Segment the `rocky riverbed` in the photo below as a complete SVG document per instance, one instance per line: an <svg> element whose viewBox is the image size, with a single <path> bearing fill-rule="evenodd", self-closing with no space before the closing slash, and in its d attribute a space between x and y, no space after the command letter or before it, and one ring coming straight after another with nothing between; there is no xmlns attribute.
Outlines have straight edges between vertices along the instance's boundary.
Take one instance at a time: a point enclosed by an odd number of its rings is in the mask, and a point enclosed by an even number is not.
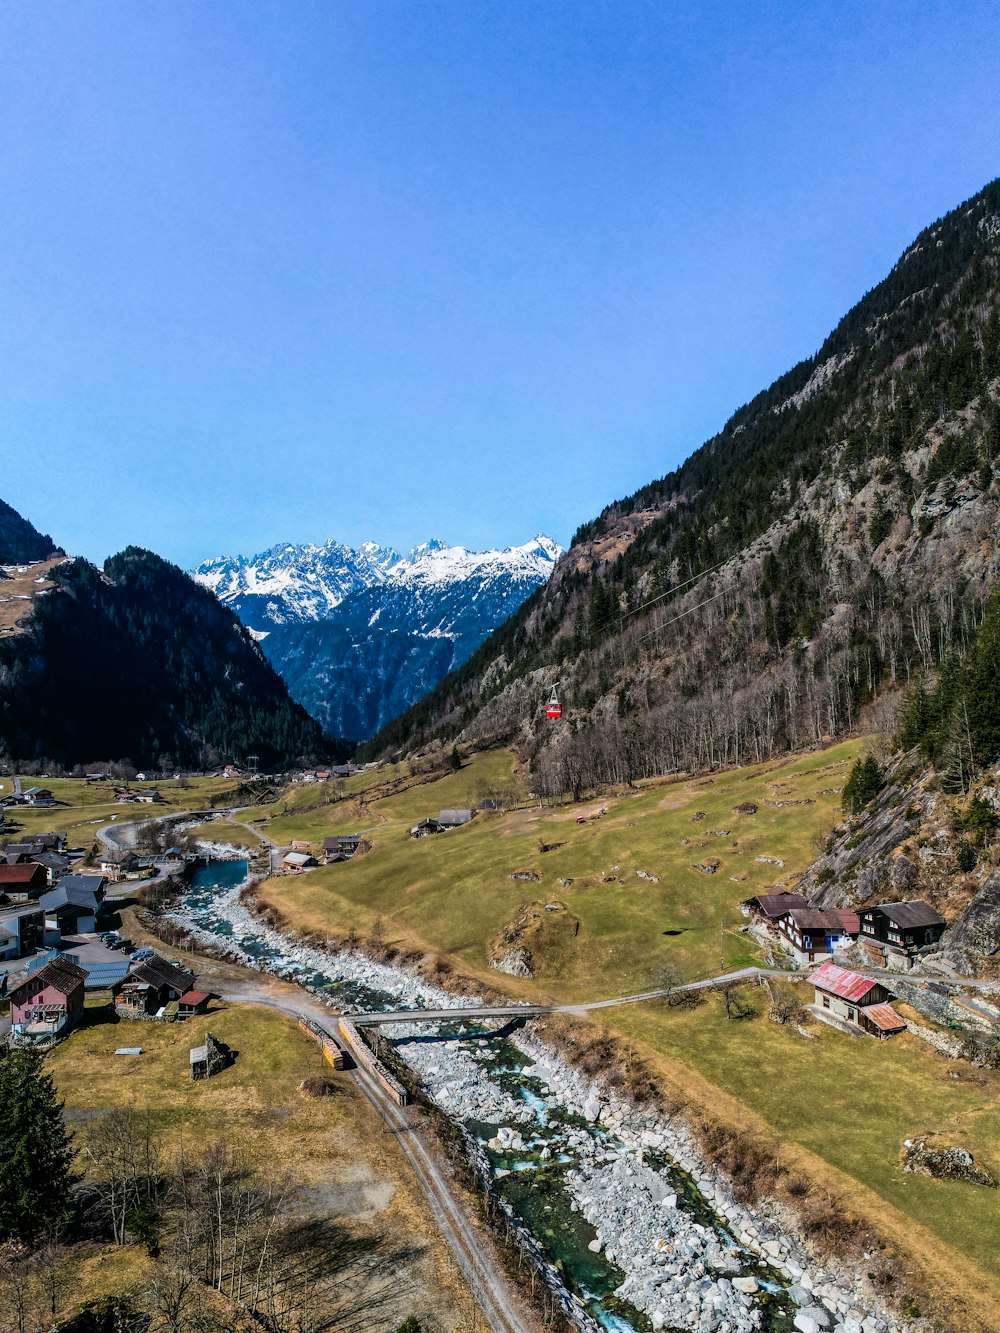
<svg viewBox="0 0 1000 1333"><path fill-rule="evenodd" d="M687 1127L675 1118L633 1108L565 1063L528 1029L502 1036L483 1028L393 1024L381 1030L442 1110L466 1126L484 1144L502 1192L550 1254L598 1324L610 1330L690 1330L695 1333L908 1333L908 1326L881 1307L867 1277L831 1271L810 1257L794 1234L793 1221L771 1205L748 1209L733 1198L724 1180L710 1170ZM401 970L348 951L331 953L298 943L261 922L240 898L240 885L214 890L202 875L174 915L192 934L244 963L298 981L339 1007L459 1008L477 1003L477 997L450 994Z"/></svg>

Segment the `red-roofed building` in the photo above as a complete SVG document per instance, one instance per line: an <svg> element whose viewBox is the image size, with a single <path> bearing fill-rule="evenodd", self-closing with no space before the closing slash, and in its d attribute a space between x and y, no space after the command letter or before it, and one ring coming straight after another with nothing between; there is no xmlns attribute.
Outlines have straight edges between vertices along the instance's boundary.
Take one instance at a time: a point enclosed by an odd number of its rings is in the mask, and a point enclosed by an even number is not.
<svg viewBox="0 0 1000 1333"><path fill-rule="evenodd" d="M819 1017L830 1016L881 1039L905 1028L906 1024L888 1003L890 996L882 983L828 961L812 974L811 981L815 988L815 1009Z"/></svg>
<svg viewBox="0 0 1000 1333"><path fill-rule="evenodd" d="M212 997L211 993L203 992L192 989L180 996L177 1002L178 1008L178 1016L182 1018L204 1013Z"/></svg>
<svg viewBox="0 0 1000 1333"><path fill-rule="evenodd" d="M44 866L33 861L19 864L0 863L0 892L13 900L25 901L38 898L48 888L48 877Z"/></svg>

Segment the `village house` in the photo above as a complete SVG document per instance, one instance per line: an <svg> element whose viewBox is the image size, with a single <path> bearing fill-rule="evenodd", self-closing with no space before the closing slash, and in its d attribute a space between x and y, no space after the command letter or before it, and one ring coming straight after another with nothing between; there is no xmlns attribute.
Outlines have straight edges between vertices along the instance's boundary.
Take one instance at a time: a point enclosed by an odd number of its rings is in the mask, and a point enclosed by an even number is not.
<svg viewBox="0 0 1000 1333"><path fill-rule="evenodd" d="M41 787L31 787L23 791L22 795L24 804L37 808L53 806L55 802L52 791Z"/></svg>
<svg viewBox="0 0 1000 1333"><path fill-rule="evenodd" d="M360 835L349 835L341 837L332 836L324 838L323 847L326 864L346 860L353 856L357 850L361 840Z"/></svg>
<svg viewBox="0 0 1000 1333"><path fill-rule="evenodd" d="M419 838L433 834L441 833L445 831L444 826L436 819L429 817L422 820L416 825L411 828L409 835L412 838Z"/></svg>
<svg viewBox="0 0 1000 1333"><path fill-rule="evenodd" d="M19 864L0 863L0 892L12 901L26 902L40 897L48 885L48 876L45 867L35 862L27 862Z"/></svg>
<svg viewBox="0 0 1000 1333"><path fill-rule="evenodd" d="M36 863L41 865L46 869L47 883L51 888L63 875L67 874L72 864L70 857L62 853L43 851L36 855Z"/></svg>
<svg viewBox="0 0 1000 1333"><path fill-rule="evenodd" d="M879 1039L884 1039L906 1028L906 1023L889 1004L890 994L882 984L828 961L813 973L810 980L815 989L814 1013L822 1019L833 1019L852 1026Z"/></svg>
<svg viewBox="0 0 1000 1333"><path fill-rule="evenodd" d="M139 865L139 859L135 853L127 849L105 852L100 861L100 872L113 882L122 882L131 874L137 872Z"/></svg>
<svg viewBox="0 0 1000 1333"><path fill-rule="evenodd" d="M801 967L818 960L831 957L837 950L849 948L859 933L858 915L851 911L836 909L823 911L810 907L793 907L778 920L778 937L783 946Z"/></svg>
<svg viewBox="0 0 1000 1333"><path fill-rule="evenodd" d="M793 908L809 908L808 900L798 893L781 893L769 895L758 895L743 902L740 907L750 918L751 926L768 935L774 935L777 931L779 921Z"/></svg>
<svg viewBox="0 0 1000 1333"><path fill-rule="evenodd" d="M175 1016L167 1011L191 991L192 973L154 954L152 958L136 963L125 978L111 989L116 1012L120 1018L141 1019Z"/></svg>
<svg viewBox="0 0 1000 1333"><path fill-rule="evenodd" d="M63 936L95 933L97 918L102 906L94 889L104 881L88 876L64 876L59 884L41 896L38 906L45 912L46 943L59 944Z"/></svg>
<svg viewBox="0 0 1000 1333"><path fill-rule="evenodd" d="M297 851L289 851L282 859L283 869L288 873L298 873L315 867L319 864L312 855L307 852Z"/></svg>
<svg viewBox="0 0 1000 1333"><path fill-rule="evenodd" d="M946 921L925 900L911 900L877 905L859 909L862 942L878 964L894 970L908 970L914 966L920 957L935 949L946 927Z"/></svg>
<svg viewBox="0 0 1000 1333"><path fill-rule="evenodd" d="M14 1044L47 1046L67 1034L83 1013L86 971L64 958L54 958L10 991L12 1038Z"/></svg>

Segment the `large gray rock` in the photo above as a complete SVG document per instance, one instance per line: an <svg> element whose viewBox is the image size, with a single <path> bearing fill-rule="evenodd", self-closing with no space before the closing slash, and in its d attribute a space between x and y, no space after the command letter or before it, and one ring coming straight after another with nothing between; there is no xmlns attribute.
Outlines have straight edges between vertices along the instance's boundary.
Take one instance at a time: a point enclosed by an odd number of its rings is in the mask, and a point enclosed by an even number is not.
<svg viewBox="0 0 1000 1333"><path fill-rule="evenodd" d="M942 947L949 959L960 969L965 970L975 965L978 956L995 954L1000 946L1000 872L996 872L988 878L973 898L960 919L944 935Z"/></svg>

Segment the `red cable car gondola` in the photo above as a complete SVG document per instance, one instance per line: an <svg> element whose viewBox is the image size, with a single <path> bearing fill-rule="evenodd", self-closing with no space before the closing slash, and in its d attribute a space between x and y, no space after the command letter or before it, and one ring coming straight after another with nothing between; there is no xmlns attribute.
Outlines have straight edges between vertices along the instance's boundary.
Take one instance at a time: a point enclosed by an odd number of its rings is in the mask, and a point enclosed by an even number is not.
<svg viewBox="0 0 1000 1333"><path fill-rule="evenodd" d="M546 716L550 719L560 719L562 712L561 703L560 703L556 686L553 686L546 708Z"/></svg>

